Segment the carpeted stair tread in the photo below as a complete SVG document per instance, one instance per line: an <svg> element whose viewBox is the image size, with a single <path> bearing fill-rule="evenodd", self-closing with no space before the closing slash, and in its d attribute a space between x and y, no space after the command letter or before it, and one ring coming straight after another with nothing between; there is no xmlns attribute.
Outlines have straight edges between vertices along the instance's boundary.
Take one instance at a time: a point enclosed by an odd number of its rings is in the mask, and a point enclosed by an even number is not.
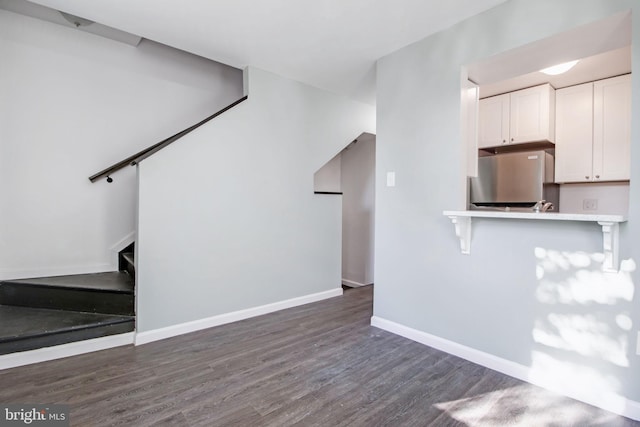
<svg viewBox="0 0 640 427"><path fill-rule="evenodd" d="M56 310L36 308L0 305L0 343L20 339L83 329L87 329L116 324L133 322L135 317L94 313L76 312L65 310Z"/></svg>
<svg viewBox="0 0 640 427"><path fill-rule="evenodd" d="M15 280L7 280L0 283L0 305L95 313L130 316L135 314L135 306L134 283L131 276L125 272L113 272L109 273L88 274L69 276L62 276Z"/></svg>
<svg viewBox="0 0 640 427"><path fill-rule="evenodd" d="M134 290L134 283L130 275L122 272L108 272L106 273L101 273L74 275L12 280L3 281L2 283L9 283L36 286L77 289L89 291L95 290L95 291L133 294Z"/></svg>
<svg viewBox="0 0 640 427"><path fill-rule="evenodd" d="M135 265L134 260L134 253L132 252L124 252L126 253L122 253L123 258L128 262L133 265Z"/></svg>

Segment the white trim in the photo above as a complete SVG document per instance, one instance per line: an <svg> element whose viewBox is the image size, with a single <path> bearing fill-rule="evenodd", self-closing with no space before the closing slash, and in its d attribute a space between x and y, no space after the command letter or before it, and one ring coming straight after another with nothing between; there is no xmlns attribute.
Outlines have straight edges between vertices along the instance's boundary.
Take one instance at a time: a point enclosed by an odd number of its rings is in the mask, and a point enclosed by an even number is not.
<svg viewBox="0 0 640 427"><path fill-rule="evenodd" d="M371 325L376 327L448 353L529 383L623 416L636 420L640 420L640 403L612 393L606 401L600 400L578 395L574 391L554 384L550 384L533 376L531 368L470 347L465 346L383 318L372 316Z"/></svg>
<svg viewBox="0 0 640 427"><path fill-rule="evenodd" d="M414 329L373 315L371 319L371 325L388 331L420 343L454 355L489 368L520 379L527 378L529 371L527 367L469 347Z"/></svg>
<svg viewBox="0 0 640 427"><path fill-rule="evenodd" d="M8 354L0 356L0 370L63 358L126 345L134 344L134 332L125 333L75 342L32 350Z"/></svg>
<svg viewBox="0 0 640 427"><path fill-rule="evenodd" d="M342 288L338 288L278 302L232 312L161 328L137 333L135 339L135 345L140 345L200 330L222 325L273 312L306 304L334 297L341 296L343 292Z"/></svg>
<svg viewBox="0 0 640 427"><path fill-rule="evenodd" d="M117 271L117 264L115 268L109 263L105 263L101 264L78 266L69 266L45 268L29 270L0 270L0 280L16 280L21 279L41 277L60 276L80 274L88 274Z"/></svg>
<svg viewBox="0 0 640 427"><path fill-rule="evenodd" d="M128 234L110 248L111 255L110 256L111 260L111 264L114 271L118 270L118 266L119 262L118 257L119 253L128 246L135 241L136 237L136 231L134 230Z"/></svg>
<svg viewBox="0 0 640 427"><path fill-rule="evenodd" d="M343 278L342 281L342 283L346 285L346 286L359 287L371 285L371 283L367 284L349 280Z"/></svg>

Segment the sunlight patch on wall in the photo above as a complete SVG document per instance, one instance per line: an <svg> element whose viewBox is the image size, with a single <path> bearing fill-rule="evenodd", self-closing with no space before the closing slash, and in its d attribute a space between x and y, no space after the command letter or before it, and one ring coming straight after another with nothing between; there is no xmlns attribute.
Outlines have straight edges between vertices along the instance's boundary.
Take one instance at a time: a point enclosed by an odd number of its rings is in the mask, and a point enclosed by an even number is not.
<svg viewBox="0 0 640 427"><path fill-rule="evenodd" d="M568 361L562 361L547 354L539 351L532 351L532 366L529 381L536 384L542 384L549 388L559 390L576 398L589 402L599 402L605 407L620 411L625 408L626 400L616 392L622 388L619 380L612 376L601 373L598 369Z"/></svg>
<svg viewBox="0 0 640 427"><path fill-rule="evenodd" d="M593 303L615 305L621 300L633 301L634 289L631 274L636 268L635 262L631 259L622 261L618 273L601 272L601 264L604 256L600 253L590 254L581 252L573 253L535 248L535 255L537 259L536 274L539 284L536 295L538 301L547 304L580 304Z"/></svg>
<svg viewBox="0 0 640 427"><path fill-rule="evenodd" d="M620 265L620 271L616 273L602 272L603 253L595 253L560 251L536 247L534 253L536 260L536 276L539 282L535 291L538 315L533 324L532 337L538 348L532 352L531 380L539 384L545 384L554 389L563 390L588 401L607 402L615 407L622 402L618 392L621 386L619 382L607 374L611 369L628 368L630 364L630 334L634 326L630 314L634 297L634 287L632 276L637 264L631 259L623 260Z"/></svg>
<svg viewBox="0 0 640 427"><path fill-rule="evenodd" d="M533 334L534 342L554 348L574 352L582 356L595 357L623 367L629 367L629 361L627 356L628 346L627 334L616 331L593 315L578 315L574 314L564 315L550 313L544 321L536 320Z"/></svg>

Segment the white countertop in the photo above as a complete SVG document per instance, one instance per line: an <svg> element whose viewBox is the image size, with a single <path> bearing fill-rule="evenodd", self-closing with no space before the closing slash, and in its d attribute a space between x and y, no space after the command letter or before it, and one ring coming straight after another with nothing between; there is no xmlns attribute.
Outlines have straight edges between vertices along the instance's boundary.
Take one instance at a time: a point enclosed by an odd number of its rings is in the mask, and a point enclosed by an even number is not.
<svg viewBox="0 0 640 427"><path fill-rule="evenodd" d="M513 211L509 212L503 211L479 210L452 211L442 211L445 216L488 218L521 219L546 220L580 221L603 222L613 222L618 223L627 221L627 216L623 215L589 214L564 213L548 212L527 212Z"/></svg>

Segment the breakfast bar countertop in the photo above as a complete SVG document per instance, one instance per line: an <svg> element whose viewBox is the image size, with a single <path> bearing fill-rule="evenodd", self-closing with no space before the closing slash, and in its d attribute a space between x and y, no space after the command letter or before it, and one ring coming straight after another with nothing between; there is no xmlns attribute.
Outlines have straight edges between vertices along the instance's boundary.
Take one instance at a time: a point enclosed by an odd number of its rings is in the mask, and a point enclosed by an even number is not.
<svg viewBox="0 0 640 427"><path fill-rule="evenodd" d="M619 267L619 224L627 221L627 215L565 213L513 211L481 210L447 210L442 213L449 218L455 227L455 232L460 241L460 249L463 254L470 254L472 218L488 218L513 220L517 219L524 220L546 220L569 221L595 222L601 227L603 242L603 251L604 257L603 270L609 272L617 272Z"/></svg>
<svg viewBox="0 0 640 427"><path fill-rule="evenodd" d="M573 213L551 212L534 212L512 211L484 210L448 210L443 212L443 215L451 217L452 216L466 217L489 218L522 219L547 220L583 221L600 222L627 222L627 216L616 214L587 214Z"/></svg>

